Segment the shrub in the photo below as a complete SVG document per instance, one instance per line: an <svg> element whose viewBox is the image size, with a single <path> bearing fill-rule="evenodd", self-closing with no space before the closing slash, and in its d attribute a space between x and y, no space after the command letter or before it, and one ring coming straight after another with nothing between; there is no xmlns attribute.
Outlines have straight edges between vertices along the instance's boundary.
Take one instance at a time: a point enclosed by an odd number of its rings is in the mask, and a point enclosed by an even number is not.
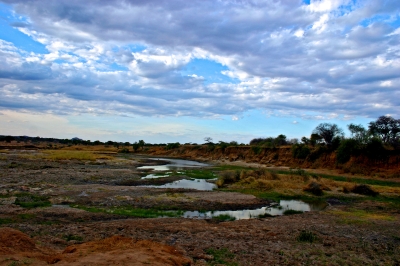
<svg viewBox="0 0 400 266"><path fill-rule="evenodd" d="M43 207L47 207L51 206L51 204L47 197L43 196L33 195L27 193L23 193L18 195L15 201L15 204L20 206L24 208L30 208Z"/></svg>
<svg viewBox="0 0 400 266"><path fill-rule="evenodd" d="M319 158L324 154L328 152L328 149L324 146L319 146L319 147L311 152L308 157L307 160L313 162Z"/></svg>
<svg viewBox="0 0 400 266"><path fill-rule="evenodd" d="M302 159L306 159L307 157L311 152L308 146L303 144L296 144L292 146L292 154L293 158Z"/></svg>
<svg viewBox="0 0 400 266"><path fill-rule="evenodd" d="M262 148L259 146L252 146L251 148L254 154L257 155L261 153Z"/></svg>
<svg viewBox="0 0 400 266"><path fill-rule="evenodd" d="M319 183L313 182L312 182L306 186L303 190L304 191L312 193L312 194L317 196L321 196L323 195L323 191L322 187Z"/></svg>
<svg viewBox="0 0 400 266"><path fill-rule="evenodd" d="M385 159L387 154L385 149L381 140L377 138L372 138L367 144L365 150L366 148L366 154L369 159L376 160L381 160Z"/></svg>
<svg viewBox="0 0 400 266"><path fill-rule="evenodd" d="M358 142L354 139L346 139L342 141L337 150L337 162L343 164L350 160L351 155L353 155L358 151L359 147Z"/></svg>
<svg viewBox="0 0 400 266"><path fill-rule="evenodd" d="M358 194L370 196L375 196L379 195L379 193L373 190L370 186L363 184L359 185L355 185L351 190L351 192Z"/></svg>
<svg viewBox="0 0 400 266"><path fill-rule="evenodd" d="M231 216L228 214L223 214L216 216L212 217L212 219L220 222L229 221L235 221L236 219L236 218Z"/></svg>
<svg viewBox="0 0 400 266"><path fill-rule="evenodd" d="M307 242L312 243L317 240L317 236L312 232L308 230L302 230L299 234L296 239L300 242Z"/></svg>
<svg viewBox="0 0 400 266"><path fill-rule="evenodd" d="M180 144L181 143L177 142L175 143L168 143L166 147L164 148L167 150L169 150L179 148Z"/></svg>
<svg viewBox="0 0 400 266"><path fill-rule="evenodd" d="M129 153L129 149L128 148L124 148L119 151L121 153Z"/></svg>

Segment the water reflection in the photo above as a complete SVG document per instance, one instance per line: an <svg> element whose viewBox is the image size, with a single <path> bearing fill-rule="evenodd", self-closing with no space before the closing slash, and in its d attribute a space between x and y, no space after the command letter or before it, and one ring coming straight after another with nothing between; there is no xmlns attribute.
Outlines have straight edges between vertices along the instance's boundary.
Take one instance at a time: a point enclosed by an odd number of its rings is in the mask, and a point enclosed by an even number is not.
<svg viewBox="0 0 400 266"><path fill-rule="evenodd" d="M152 179L166 177L170 176L168 175L162 175L151 174L147 175L143 177L140 178L142 179Z"/></svg>
<svg viewBox="0 0 400 266"><path fill-rule="evenodd" d="M165 165L144 166L138 167L136 168L139 169L152 169L155 171L161 171L180 170L186 168L191 168L206 167L210 165L203 163L202 163L195 161L177 159L161 158L149 158L149 159L157 161L157 160L168 161L169 163Z"/></svg>
<svg viewBox="0 0 400 266"><path fill-rule="evenodd" d="M228 215L236 218L236 220L256 218L260 216L266 215L270 215L275 216L282 215L287 210L293 210L306 212L309 211L316 211L321 210L326 207L327 204L323 202L321 203L306 203L302 201L294 200L281 200L277 206L273 206L263 207L258 209L248 210L226 211L211 211L207 212L189 211L185 212L183 215L184 218L210 218L215 217L221 215Z"/></svg>
<svg viewBox="0 0 400 266"><path fill-rule="evenodd" d="M141 187L165 188L174 188L193 189L206 191L210 191L217 187L215 184L210 183L203 179L195 179L191 180L183 179L181 180L175 181L171 183L168 183L164 185L156 186L155 185L143 186Z"/></svg>

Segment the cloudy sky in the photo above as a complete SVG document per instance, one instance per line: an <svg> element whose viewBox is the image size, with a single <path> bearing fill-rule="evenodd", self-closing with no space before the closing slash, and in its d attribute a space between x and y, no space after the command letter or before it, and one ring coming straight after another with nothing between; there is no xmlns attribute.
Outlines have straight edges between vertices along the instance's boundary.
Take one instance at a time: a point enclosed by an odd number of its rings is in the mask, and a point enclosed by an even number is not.
<svg viewBox="0 0 400 266"><path fill-rule="evenodd" d="M354 123L366 125L381 115L390 115L400 119L400 0L179 0L56 0L0 0L0 134L23 135L65 138L77 137L94 140L135 141L139 139L154 143L167 142L203 142L204 137L211 137L216 141L237 141L247 143L253 138L285 134L289 138L307 137L320 122L338 123L344 130L347 124Z"/></svg>

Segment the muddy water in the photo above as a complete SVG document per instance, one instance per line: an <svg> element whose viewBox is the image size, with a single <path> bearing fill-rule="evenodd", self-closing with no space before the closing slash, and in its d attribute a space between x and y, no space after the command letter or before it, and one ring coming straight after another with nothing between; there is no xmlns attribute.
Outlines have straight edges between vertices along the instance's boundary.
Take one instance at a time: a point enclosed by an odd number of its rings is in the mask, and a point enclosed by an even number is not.
<svg viewBox="0 0 400 266"><path fill-rule="evenodd" d="M262 215L270 215L275 216L282 215L287 210L293 210L306 212L311 211L316 211L324 209L328 205L325 203L306 203L302 201L294 200L281 200L277 206L269 206L251 210L224 211L214 211L204 212L192 211L188 211L183 214L183 217L188 218L200 218L204 219L206 218L210 218L222 215L228 215L232 217L236 218L236 220L256 218Z"/></svg>
<svg viewBox="0 0 400 266"><path fill-rule="evenodd" d="M181 170L187 168L193 168L206 167L210 165L203 163L202 163L195 161L185 160L179 159L159 158L147 158L149 159L157 161L157 160L168 161L169 163L165 165L145 166L137 167L137 169L151 169L154 171L164 171L177 170Z"/></svg>
<svg viewBox="0 0 400 266"><path fill-rule="evenodd" d="M218 187L214 184L210 183L203 179L196 179L190 180L186 179L182 179L182 180L175 181L171 183L168 183L164 185L156 186L142 186L142 187L163 188L177 188L192 189L206 191L211 191L215 188Z"/></svg>

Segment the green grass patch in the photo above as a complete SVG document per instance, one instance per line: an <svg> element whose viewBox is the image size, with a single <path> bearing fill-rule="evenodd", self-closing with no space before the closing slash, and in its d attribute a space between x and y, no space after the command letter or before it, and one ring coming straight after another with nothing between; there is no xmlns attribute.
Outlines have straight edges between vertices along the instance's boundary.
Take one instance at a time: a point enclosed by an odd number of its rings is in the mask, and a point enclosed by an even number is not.
<svg viewBox="0 0 400 266"><path fill-rule="evenodd" d="M182 216L184 212L179 210L175 211L169 211L153 209L148 209L134 208L129 206L119 207L112 207L107 209L105 208L91 207L87 207L79 205L73 205L70 207L78 208L87 211L95 213L105 213L117 215L135 217L142 218L146 218L169 217L178 217Z"/></svg>
<svg viewBox="0 0 400 266"><path fill-rule="evenodd" d="M302 242L307 242L312 243L316 241L317 240L317 236L312 232L308 230L302 230L296 238L297 241Z"/></svg>
<svg viewBox="0 0 400 266"><path fill-rule="evenodd" d="M178 173L175 174L178 175L182 175L186 176L190 178L197 179L213 179L217 177L212 170L208 169L196 169L192 170L189 170L181 171Z"/></svg>
<svg viewBox="0 0 400 266"><path fill-rule="evenodd" d="M208 264L209 265L221 265L236 266L239 264L233 261L236 256L226 248L219 249L209 248L205 250L206 253L213 256L214 257L213 260L209 261Z"/></svg>
<svg viewBox="0 0 400 266"><path fill-rule="evenodd" d="M73 240L81 242L83 241L83 237L75 235L69 234L67 235L63 235L65 236L61 237L67 241L69 241Z"/></svg>
<svg viewBox="0 0 400 266"><path fill-rule="evenodd" d="M24 208L32 208L43 207L47 207L51 206L51 203L46 196L35 195L27 193L20 193L16 195L17 197L15 201L15 204L20 206Z"/></svg>
<svg viewBox="0 0 400 266"><path fill-rule="evenodd" d="M33 219L37 216L34 214L26 213L24 214L18 214L18 218L22 219L23 220L28 220Z"/></svg>
<svg viewBox="0 0 400 266"><path fill-rule="evenodd" d="M274 216L268 213L265 213L263 214L258 215L257 219L258 218L269 218L274 217Z"/></svg>
<svg viewBox="0 0 400 266"><path fill-rule="evenodd" d="M216 220L220 222L231 221L237 220L236 219L236 218L231 216L228 214L223 214L216 216L212 217L213 220Z"/></svg>
<svg viewBox="0 0 400 266"><path fill-rule="evenodd" d="M14 223L16 222L15 220L8 218L0 218L0 225L2 225Z"/></svg>

